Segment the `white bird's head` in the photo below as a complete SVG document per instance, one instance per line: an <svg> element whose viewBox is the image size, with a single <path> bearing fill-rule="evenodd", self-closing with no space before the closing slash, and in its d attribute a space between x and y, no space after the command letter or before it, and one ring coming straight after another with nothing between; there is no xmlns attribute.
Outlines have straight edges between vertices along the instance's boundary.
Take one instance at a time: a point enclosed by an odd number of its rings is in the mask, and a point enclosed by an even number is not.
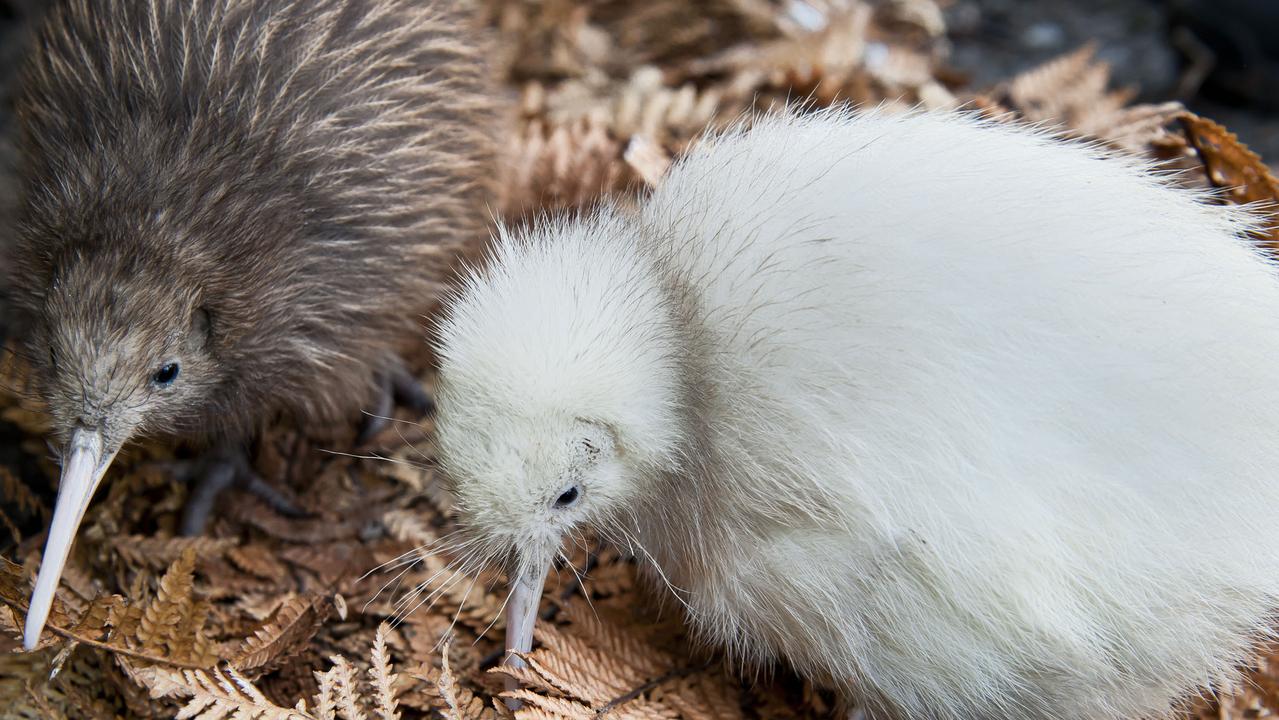
<svg viewBox="0 0 1279 720"><path fill-rule="evenodd" d="M611 211L581 219L540 224L540 229L516 237L502 229L486 268L471 274L447 307L439 332L440 382L437 391L439 456L464 524L487 554L505 564L514 589L508 604L508 649L525 653L531 647L533 624L544 578L568 534L585 527L607 529L613 519L630 511L658 473L677 467L682 434L678 340L668 294L653 264L637 248L631 227Z"/></svg>

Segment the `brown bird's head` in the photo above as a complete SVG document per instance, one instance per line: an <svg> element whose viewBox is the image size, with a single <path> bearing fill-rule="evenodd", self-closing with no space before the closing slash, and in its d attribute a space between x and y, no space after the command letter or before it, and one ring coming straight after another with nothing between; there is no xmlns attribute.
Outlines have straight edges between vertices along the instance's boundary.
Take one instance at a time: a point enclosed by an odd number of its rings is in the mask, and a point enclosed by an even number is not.
<svg viewBox="0 0 1279 720"><path fill-rule="evenodd" d="M57 503L28 618L27 645L34 645L78 525L98 485L117 452L131 437L179 434L197 429L199 417L206 415L222 376L210 350L213 318L181 266L179 253L169 252L164 243L152 242L145 252L136 252L129 243L100 237L92 242L68 246L47 256L25 284L29 327L25 344L38 391L51 418L53 432L60 447L62 470Z"/></svg>
<svg viewBox="0 0 1279 720"><path fill-rule="evenodd" d="M81 430L99 434L106 452L114 451L133 435L171 435L190 431L198 417L191 409L201 407L220 378L219 366L210 355L212 320L197 291L169 261L144 258L99 258L77 253L57 264L34 321L29 349L54 428L64 442Z"/></svg>

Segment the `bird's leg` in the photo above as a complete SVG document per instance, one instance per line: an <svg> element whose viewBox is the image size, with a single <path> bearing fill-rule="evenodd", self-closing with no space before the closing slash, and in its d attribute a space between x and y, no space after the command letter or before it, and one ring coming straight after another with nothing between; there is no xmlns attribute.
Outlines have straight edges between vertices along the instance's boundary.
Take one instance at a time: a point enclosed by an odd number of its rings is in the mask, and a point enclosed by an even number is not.
<svg viewBox="0 0 1279 720"><path fill-rule="evenodd" d="M360 424L360 428L356 440L356 445L364 445L385 428L394 410L394 397L393 384L389 375L383 375L379 380L380 387L376 403L372 410L365 411Z"/></svg>
<svg viewBox="0 0 1279 720"><path fill-rule="evenodd" d="M364 445L384 429L388 424L396 406L404 407L423 417L433 412L434 404L431 398L418 381L401 363L396 362L387 370L382 373L379 379L380 391L374 409L365 413L357 439L357 445Z"/></svg>
<svg viewBox="0 0 1279 720"><path fill-rule="evenodd" d="M182 535L191 536L202 534L217 498L235 482L235 467L228 463L217 463L200 473L184 505L180 530Z"/></svg>
<svg viewBox="0 0 1279 720"><path fill-rule="evenodd" d="M262 479L254 470L244 449L238 446L224 446L213 451L196 463L192 471L195 486L191 492L183 509L180 531L185 536L199 535L203 532L217 500L223 492L232 486L236 486L258 497L277 513L290 517L304 517L308 514L277 489Z"/></svg>
<svg viewBox="0 0 1279 720"><path fill-rule="evenodd" d="M431 397L422 386L419 380L400 365L391 375L391 389L395 403L402 407L406 408L421 416L425 416L434 412L434 403Z"/></svg>

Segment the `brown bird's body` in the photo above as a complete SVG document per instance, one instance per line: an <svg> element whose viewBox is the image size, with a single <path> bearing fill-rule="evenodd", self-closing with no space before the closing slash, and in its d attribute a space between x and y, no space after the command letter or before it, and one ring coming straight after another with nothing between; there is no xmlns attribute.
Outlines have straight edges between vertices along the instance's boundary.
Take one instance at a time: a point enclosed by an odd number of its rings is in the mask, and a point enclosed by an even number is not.
<svg viewBox="0 0 1279 720"><path fill-rule="evenodd" d="M19 236L10 266L23 343L64 450L63 483L44 564L61 566L54 540L67 543L96 484L120 446L134 436L196 436L214 443L239 442L274 417L317 423L351 419L362 409L381 408L399 368L398 354L414 337L459 251L481 236L492 114L487 71L460 9L443 0L72 0L50 9L22 78L15 105L21 134ZM33 598L27 641L33 643L43 619Z"/></svg>

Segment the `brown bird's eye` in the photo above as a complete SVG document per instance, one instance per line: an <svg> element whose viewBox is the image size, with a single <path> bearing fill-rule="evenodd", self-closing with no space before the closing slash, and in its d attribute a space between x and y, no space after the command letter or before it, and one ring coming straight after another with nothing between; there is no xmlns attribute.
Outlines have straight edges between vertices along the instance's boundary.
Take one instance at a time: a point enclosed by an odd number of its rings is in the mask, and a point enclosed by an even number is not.
<svg viewBox="0 0 1279 720"><path fill-rule="evenodd" d="M164 387L172 384L179 374L179 365L175 363L170 363L165 365L155 372L152 377L152 381L156 386Z"/></svg>
<svg viewBox="0 0 1279 720"><path fill-rule="evenodd" d="M556 500L554 504L555 508L559 509L563 509L571 507L576 504L580 497L580 492L578 487L574 485L565 490L561 494Z"/></svg>

